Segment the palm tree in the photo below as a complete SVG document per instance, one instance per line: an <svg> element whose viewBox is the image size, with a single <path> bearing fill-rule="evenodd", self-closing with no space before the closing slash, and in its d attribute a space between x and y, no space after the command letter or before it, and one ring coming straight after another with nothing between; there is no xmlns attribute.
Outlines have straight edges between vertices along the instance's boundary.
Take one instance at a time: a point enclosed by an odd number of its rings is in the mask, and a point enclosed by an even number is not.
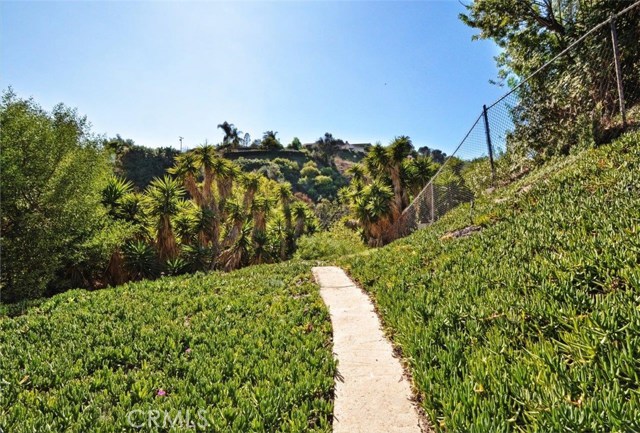
<svg viewBox="0 0 640 433"><path fill-rule="evenodd" d="M237 148L241 141L240 136L243 133L237 129L234 125L225 121L221 124L217 124L217 128L222 129L224 133L223 144L225 146L227 146L233 149Z"/></svg>
<svg viewBox="0 0 640 433"><path fill-rule="evenodd" d="M268 150L276 150L284 148L277 137L277 131L264 131L261 143L261 148Z"/></svg>
<svg viewBox="0 0 640 433"><path fill-rule="evenodd" d="M145 199L148 209L148 213L151 218L157 219L156 226L156 244L158 251L158 255L161 262L175 258L177 254L177 247L172 225L171 219L177 215L181 206L181 199L185 192L177 181L167 176L161 179L155 178L146 191Z"/></svg>
<svg viewBox="0 0 640 433"><path fill-rule="evenodd" d="M203 194L199 189L197 183L197 179L200 173L199 165L200 165L199 159L201 156L193 152L188 152L176 157L175 165L169 169L169 173L175 175L184 182L184 186L198 206L202 206L203 200Z"/></svg>

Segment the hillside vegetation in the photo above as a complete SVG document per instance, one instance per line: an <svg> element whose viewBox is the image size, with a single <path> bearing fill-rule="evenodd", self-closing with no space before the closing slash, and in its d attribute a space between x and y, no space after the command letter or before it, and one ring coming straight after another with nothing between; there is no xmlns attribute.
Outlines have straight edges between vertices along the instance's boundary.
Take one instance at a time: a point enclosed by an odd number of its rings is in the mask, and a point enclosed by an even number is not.
<svg viewBox="0 0 640 433"><path fill-rule="evenodd" d="M13 433L34 432L204 431L231 432L330 432L331 424L334 366L330 346L331 330L327 312L311 280L308 265L286 263L279 266L267 265L251 267L238 272L165 278L152 282L139 282L93 293L80 290L70 291L47 300L17 318L0 317L0 430ZM192 429L183 421L188 415L197 429ZM159 411L160 417L155 421L148 411ZM145 427L134 429L129 421L136 425Z"/></svg>
<svg viewBox="0 0 640 433"><path fill-rule="evenodd" d="M589 150L552 162L508 188L470 205L461 206L432 226L380 249L344 258L339 261L374 298L387 329L409 365L423 405L438 431L465 432L640 431L640 234L640 133L633 131L607 146ZM453 232L473 224L482 229L460 238Z"/></svg>

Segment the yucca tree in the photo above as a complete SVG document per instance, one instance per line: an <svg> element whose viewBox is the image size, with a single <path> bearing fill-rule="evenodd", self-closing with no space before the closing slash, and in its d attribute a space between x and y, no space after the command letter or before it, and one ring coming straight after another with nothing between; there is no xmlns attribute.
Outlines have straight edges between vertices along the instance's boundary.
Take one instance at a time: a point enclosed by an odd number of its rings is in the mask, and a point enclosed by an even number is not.
<svg viewBox="0 0 640 433"><path fill-rule="evenodd" d="M267 243L268 239L267 234L267 217L271 209L273 204L269 198L261 195L257 195L254 200L252 207L252 211L253 227L252 236L254 253L252 261L252 264L256 264L265 263L269 258L269 253L267 247Z"/></svg>
<svg viewBox="0 0 640 433"><path fill-rule="evenodd" d="M387 173L387 169L389 165L389 155L386 148L378 143L372 147L363 161L366 171L374 178L378 178L382 177Z"/></svg>
<svg viewBox="0 0 640 433"><path fill-rule="evenodd" d="M131 192L122 196L119 202L119 215L124 220L141 226L145 219L144 204L144 197L141 193Z"/></svg>
<svg viewBox="0 0 640 433"><path fill-rule="evenodd" d="M282 207L283 217L284 217L285 227L288 232L292 230L292 222L291 205L293 200L293 196L291 184L287 182L278 184L278 198Z"/></svg>
<svg viewBox="0 0 640 433"><path fill-rule="evenodd" d="M129 181L116 176L111 176L108 180L106 185L102 192L102 202L111 217L116 218L121 217L121 206L123 197L132 192L133 190L133 184Z"/></svg>
<svg viewBox="0 0 640 433"><path fill-rule="evenodd" d="M260 182L260 175L254 172L246 174L242 177L242 182L244 186L245 190L243 200L243 208L245 212L249 212L255 195L259 188Z"/></svg>
<svg viewBox="0 0 640 433"><path fill-rule="evenodd" d="M215 148L211 145L205 144L191 151L195 158L198 167L202 168L203 174L202 196L203 204L211 208L215 207L215 197L213 194L212 187L216 177L215 168L220 159L216 154Z"/></svg>
<svg viewBox="0 0 640 433"><path fill-rule="evenodd" d="M376 180L364 188L361 193L352 203L352 210L361 227L362 227L365 240L370 246L379 246L388 238L392 235L389 231L392 225L391 214L391 210L394 205L394 194L391 188L380 181Z"/></svg>
<svg viewBox="0 0 640 433"><path fill-rule="evenodd" d="M219 158L214 165L215 176L218 195L218 206L220 217L223 222L226 218L226 201L232 196L234 183L241 175L239 168L231 162L225 159Z"/></svg>
<svg viewBox="0 0 640 433"><path fill-rule="evenodd" d="M293 202L294 196L293 196L291 184L287 183L280 183L278 187L278 196L282 209L284 228L284 243L281 243L280 248L280 254L281 260L285 259L289 251L292 251L294 246L292 212L291 206Z"/></svg>
<svg viewBox="0 0 640 433"><path fill-rule="evenodd" d="M197 183L200 172L200 164L198 155L192 151L183 154L176 157L176 161L173 167L169 169L169 173L173 174L182 180L185 188L198 206L202 206L203 200L203 194L200 190Z"/></svg>
<svg viewBox="0 0 640 433"><path fill-rule="evenodd" d="M202 233L207 235L200 236L201 242L211 242L214 254L217 255L219 251L220 231L220 211L216 197L213 191L213 184L219 179L221 170L228 162L217 155L214 147L206 144L192 151L196 157L198 165L202 170L203 174L201 216L206 216L210 226ZM206 245L202 244L203 248Z"/></svg>
<svg viewBox="0 0 640 433"><path fill-rule="evenodd" d="M262 195L257 195L254 200L252 207L253 229L254 236L257 233L266 233L267 216L272 207L272 203L270 199Z"/></svg>
<svg viewBox="0 0 640 433"><path fill-rule="evenodd" d="M197 206L194 200L185 200L181 202L181 207L175 218L173 218L172 223L176 236L180 241L181 247L188 245L194 245L198 243L198 214L201 208Z"/></svg>
<svg viewBox="0 0 640 433"><path fill-rule="evenodd" d="M305 227L307 219L307 208L302 202L298 202L293 205L292 210L293 217L295 220L294 234L294 238L299 238L304 232Z"/></svg>
<svg viewBox="0 0 640 433"><path fill-rule="evenodd" d="M409 136L399 136L393 140L387 149L388 156L387 161L387 171L391 180L393 188L395 205L400 212L409 205L409 197L408 190L403 187L404 183L402 178L403 166L406 159L410 154L413 149L413 145Z"/></svg>
<svg viewBox="0 0 640 433"><path fill-rule="evenodd" d="M195 228L197 235L198 244L203 247L207 247L212 244L217 249L217 239L219 239L219 233L218 229L219 225L216 219L216 210L205 206L204 206L197 209L195 213Z"/></svg>
<svg viewBox="0 0 640 433"><path fill-rule="evenodd" d="M418 194L427 184L435 174L439 166L428 156L419 156L416 158L406 159L403 165L402 176L404 189L414 196Z"/></svg>
<svg viewBox="0 0 640 433"><path fill-rule="evenodd" d="M145 278L152 278L156 276L157 272L157 263L155 254L152 248L146 243L142 241L134 241L124 245L124 266L126 269L129 276L134 280L139 280Z"/></svg>
<svg viewBox="0 0 640 433"><path fill-rule="evenodd" d="M181 207L182 198L185 192L177 180L175 180L168 176L161 178L155 178L146 190L145 199L149 216L156 221L155 225L156 229L156 246L158 251L158 255L161 262L177 257L177 247L171 219L177 215Z"/></svg>
<svg viewBox="0 0 640 433"><path fill-rule="evenodd" d="M289 252L291 238L290 233L287 229L285 220L282 216L278 216L273 219L269 225L269 238L273 240L274 246L277 250L277 255L274 251L274 256L278 255L281 261L286 260Z"/></svg>
<svg viewBox="0 0 640 433"><path fill-rule="evenodd" d="M222 252L218 258L218 263L221 268L226 271L230 271L248 265L252 254L252 226L247 222L242 225L237 237L232 244L231 244L224 250Z"/></svg>
<svg viewBox="0 0 640 433"><path fill-rule="evenodd" d="M247 215L242 205L233 200L229 200L226 204L226 212L228 216L228 228L223 243L223 247L227 248L235 242L239 236L244 224L247 219Z"/></svg>

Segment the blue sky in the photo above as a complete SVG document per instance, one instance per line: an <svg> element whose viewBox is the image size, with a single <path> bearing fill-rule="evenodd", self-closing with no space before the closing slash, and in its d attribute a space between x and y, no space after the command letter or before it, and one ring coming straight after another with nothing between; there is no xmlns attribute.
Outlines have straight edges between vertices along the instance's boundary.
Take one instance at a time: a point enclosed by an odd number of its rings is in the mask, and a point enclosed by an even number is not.
<svg viewBox="0 0 640 433"><path fill-rule="evenodd" d="M113 136L117 133L145 146L179 146L178 137L183 135L185 146L192 147L207 140L213 144L222 140L222 133L215 125L227 120L256 139L266 130L275 130L284 144L296 136L303 142L312 142L327 131L349 142L389 142L395 135L409 135L417 146L425 145L451 151L480 112L482 104L494 101L504 90L488 82L497 76L493 58L498 49L488 41L470 41L474 31L463 25L456 16L464 9L457 0L398 2L106 2L0 2L0 86L5 90L10 84L21 97L33 96L47 110L59 102L75 107L91 121L94 132Z"/></svg>

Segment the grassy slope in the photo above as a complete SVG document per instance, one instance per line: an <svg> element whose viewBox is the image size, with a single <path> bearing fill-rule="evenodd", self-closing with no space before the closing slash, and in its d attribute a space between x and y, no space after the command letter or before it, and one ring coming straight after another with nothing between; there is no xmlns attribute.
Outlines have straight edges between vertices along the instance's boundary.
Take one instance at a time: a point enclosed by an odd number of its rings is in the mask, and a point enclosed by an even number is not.
<svg viewBox="0 0 640 433"><path fill-rule="evenodd" d="M410 364L416 386L424 397L423 405L438 430L468 432L533 431L640 431L640 133L636 132L600 149L586 151L551 164L486 200L477 202L473 210L464 205L429 228L378 250L341 259L341 263L374 297L388 330ZM440 240L446 232L468 226L471 222L485 226L483 230L466 238Z"/></svg>
<svg viewBox="0 0 640 433"><path fill-rule="evenodd" d="M72 291L55 297L14 318L0 317L0 430L11 432L105 432L128 431L127 412L133 409L168 411L172 418L190 409L192 420L199 422L196 410L204 408L209 422L208 431L330 432L334 367L330 347L330 325L327 312L310 277L308 265L286 263L278 265L253 267L229 274L200 275L131 284L98 292ZM170 431L149 427L140 431ZM157 396L159 389L166 390L167 396Z"/></svg>

